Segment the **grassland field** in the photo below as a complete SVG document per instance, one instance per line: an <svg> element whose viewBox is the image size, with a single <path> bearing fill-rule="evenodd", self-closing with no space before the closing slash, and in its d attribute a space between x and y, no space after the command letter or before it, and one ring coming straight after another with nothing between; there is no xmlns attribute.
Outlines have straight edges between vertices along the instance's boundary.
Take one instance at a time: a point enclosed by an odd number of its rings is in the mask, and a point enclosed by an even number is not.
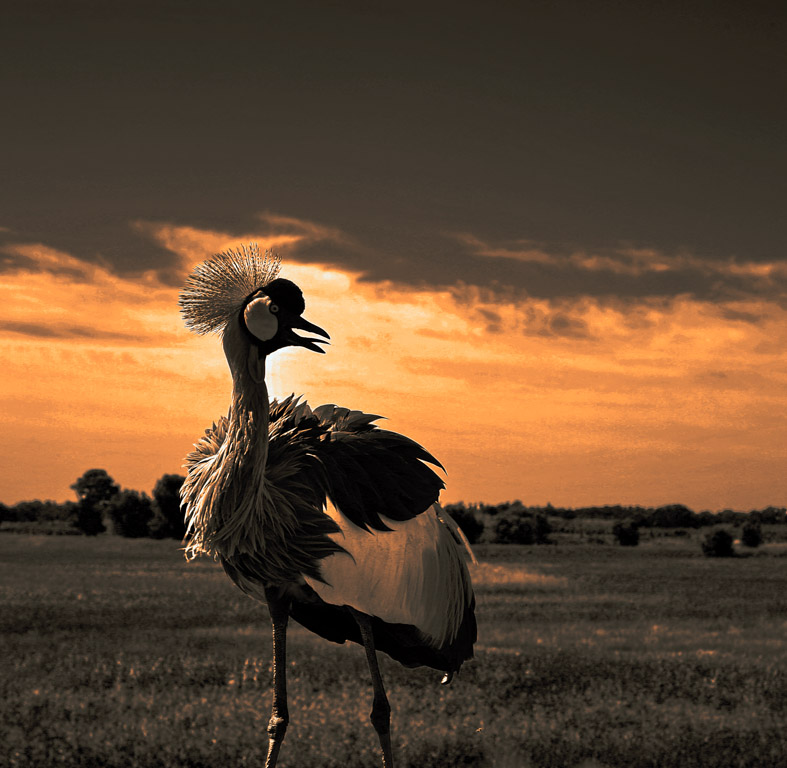
<svg viewBox="0 0 787 768"><path fill-rule="evenodd" d="M440 686L438 671L405 669L380 655L392 707L393 739L398 768L447 768L453 766L598 768L624 766L706 768L787 766L787 546L771 543L749 558L705 559L693 535L647 540L633 548L575 542L533 547L482 545L476 549L481 563L472 567L478 603L479 635L476 657L450 686ZM258 766L264 762L271 679L271 639L266 609L236 590L212 560L185 561L177 543L166 541L0 534L0 767L109 766L120 768ZM380 765L375 734L368 720L372 692L361 648L331 644L291 624L288 666L291 722L280 758L280 768L353 768Z"/></svg>

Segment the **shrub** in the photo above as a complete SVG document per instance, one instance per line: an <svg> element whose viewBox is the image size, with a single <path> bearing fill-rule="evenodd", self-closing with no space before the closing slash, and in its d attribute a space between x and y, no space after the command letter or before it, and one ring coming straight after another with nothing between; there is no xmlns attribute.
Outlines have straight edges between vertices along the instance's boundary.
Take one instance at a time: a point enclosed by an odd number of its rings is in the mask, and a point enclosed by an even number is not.
<svg viewBox="0 0 787 768"><path fill-rule="evenodd" d="M633 522L626 523L619 521L612 527L612 532L621 546L638 546L640 536L639 527Z"/></svg>
<svg viewBox="0 0 787 768"><path fill-rule="evenodd" d="M531 517L515 512L507 512L498 516L494 525L494 539L495 543L508 543L532 545L535 541L535 528Z"/></svg>
<svg viewBox="0 0 787 768"><path fill-rule="evenodd" d="M536 544L550 544L549 535L552 531L552 527L545 515L537 514L534 519L535 528L534 535Z"/></svg>
<svg viewBox="0 0 787 768"><path fill-rule="evenodd" d="M730 557L734 556L733 541L732 535L724 529L720 529L707 535L702 543L702 548L703 554L707 557Z"/></svg>
<svg viewBox="0 0 787 768"><path fill-rule="evenodd" d="M444 509L453 519L466 536L471 545L478 542L483 532L485 526L483 522L477 518L473 510L467 507L462 503L447 505Z"/></svg>
<svg viewBox="0 0 787 768"><path fill-rule="evenodd" d="M744 546L755 548L761 545L763 540L762 531L758 522L750 521L744 525L742 530L741 541Z"/></svg>
<svg viewBox="0 0 787 768"><path fill-rule="evenodd" d="M153 515L152 504L150 498L134 490L124 490L117 494L109 501L105 503L105 509L112 522L114 532L119 535L130 538L146 537L148 533L148 524Z"/></svg>
<svg viewBox="0 0 787 768"><path fill-rule="evenodd" d="M550 544L549 535L552 531L552 527L545 515L540 514L532 515L520 506L513 506L506 511L498 515L494 525L494 543L526 544Z"/></svg>

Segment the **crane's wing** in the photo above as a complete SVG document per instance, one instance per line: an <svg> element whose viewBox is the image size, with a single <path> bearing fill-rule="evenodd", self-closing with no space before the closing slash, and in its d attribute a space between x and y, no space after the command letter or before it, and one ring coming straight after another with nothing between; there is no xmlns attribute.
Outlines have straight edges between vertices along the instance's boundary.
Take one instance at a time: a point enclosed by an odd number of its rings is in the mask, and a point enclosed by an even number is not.
<svg viewBox="0 0 787 768"><path fill-rule="evenodd" d="M437 500L445 484L426 463L443 468L434 457L416 442L398 433L380 429L372 423L381 417L331 405L323 405L313 410L305 403L291 397L271 404L268 470L275 472L277 466L298 467L288 478L276 478L277 484L295 483L322 507L329 497L349 520L365 530L387 531L391 528L381 519L381 515L393 521L407 521L429 509Z"/></svg>

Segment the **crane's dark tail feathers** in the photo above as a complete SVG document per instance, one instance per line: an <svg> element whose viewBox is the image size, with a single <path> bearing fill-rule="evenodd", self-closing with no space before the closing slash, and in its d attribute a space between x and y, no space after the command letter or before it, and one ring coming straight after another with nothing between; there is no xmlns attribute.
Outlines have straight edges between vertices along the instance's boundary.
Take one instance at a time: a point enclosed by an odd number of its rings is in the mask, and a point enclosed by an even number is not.
<svg viewBox="0 0 787 768"><path fill-rule="evenodd" d="M439 649L430 644L424 634L416 627L412 625L385 622L377 617L371 616L375 647L407 667L427 666L445 673L442 682L449 683L462 664L473 657L473 646L477 637L477 627L474 613L475 601L474 595L466 608L456 637ZM302 590L303 599L295 599L290 610L291 617L301 625L324 638L340 644L348 640L360 644L362 640L357 623L347 607L334 605L324 602L309 586Z"/></svg>

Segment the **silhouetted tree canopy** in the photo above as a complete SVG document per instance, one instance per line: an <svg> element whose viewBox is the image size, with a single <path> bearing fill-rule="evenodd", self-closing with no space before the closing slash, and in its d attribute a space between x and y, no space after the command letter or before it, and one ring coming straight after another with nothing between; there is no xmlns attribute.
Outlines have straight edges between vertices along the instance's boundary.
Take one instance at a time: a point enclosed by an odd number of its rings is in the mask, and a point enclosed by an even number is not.
<svg viewBox="0 0 787 768"><path fill-rule="evenodd" d="M73 525L79 530L88 535L96 535L106 530L103 521L103 513L104 507L119 491L119 487L104 469L89 469L70 486L75 492L79 501L73 521Z"/></svg>
<svg viewBox="0 0 787 768"><path fill-rule="evenodd" d="M94 506L102 502L108 501L120 492L119 487L104 469L89 469L70 486L75 492L79 500Z"/></svg>

